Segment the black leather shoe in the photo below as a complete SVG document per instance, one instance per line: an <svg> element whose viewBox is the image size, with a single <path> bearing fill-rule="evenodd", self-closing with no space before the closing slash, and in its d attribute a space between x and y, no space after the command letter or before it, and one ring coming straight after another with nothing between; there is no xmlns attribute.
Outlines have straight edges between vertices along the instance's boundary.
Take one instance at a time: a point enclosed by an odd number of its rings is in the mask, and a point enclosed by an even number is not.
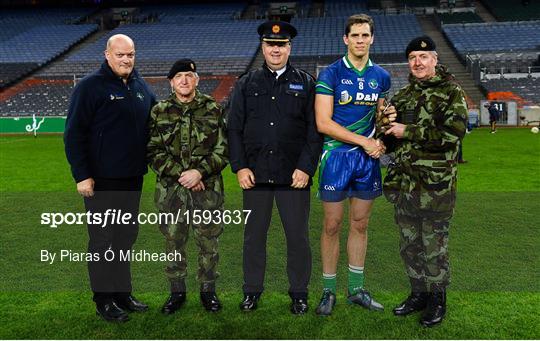
<svg viewBox="0 0 540 341"><path fill-rule="evenodd" d="M411 292L411 293L406 300L396 307L393 310L394 315L399 316L405 316L415 312L424 310L426 308L428 299L428 293L424 292Z"/></svg>
<svg viewBox="0 0 540 341"><path fill-rule="evenodd" d="M132 312L143 312L148 310L148 305L145 304L137 300L134 296L131 295L120 298L118 298L114 300L118 307L125 311Z"/></svg>
<svg viewBox="0 0 540 341"><path fill-rule="evenodd" d="M324 290L319 304L315 311L317 315L323 316L327 316L331 315L333 309L336 303L336 296L331 290L325 289L327 290Z"/></svg>
<svg viewBox="0 0 540 341"><path fill-rule="evenodd" d="M241 311L252 311L257 309L257 304L260 297L260 295L254 294L244 294L244 296L243 300L240 304L239 306Z"/></svg>
<svg viewBox="0 0 540 341"><path fill-rule="evenodd" d="M308 306L307 299L303 299L293 298L290 306L290 310L293 314L297 315L301 315L306 313L308 310Z"/></svg>
<svg viewBox="0 0 540 341"><path fill-rule="evenodd" d="M186 300L186 293L184 292L174 292L176 293L171 293L167 300L164 304L161 310L162 313L168 315L175 313L178 309L180 309L185 302Z"/></svg>
<svg viewBox="0 0 540 341"><path fill-rule="evenodd" d="M431 327L436 325L442 322L446 312L446 293L445 289L439 289L435 291L430 293L429 292L429 296L426 309L420 320L420 324L426 327Z"/></svg>
<svg viewBox="0 0 540 341"><path fill-rule="evenodd" d="M125 322L129 320L129 317L127 313L116 305L113 301L105 303L96 303L96 314L105 320L109 322Z"/></svg>
<svg viewBox="0 0 540 341"><path fill-rule="evenodd" d="M215 312L221 310L222 306L220 301L215 292L201 292L200 294L201 302L206 311Z"/></svg>

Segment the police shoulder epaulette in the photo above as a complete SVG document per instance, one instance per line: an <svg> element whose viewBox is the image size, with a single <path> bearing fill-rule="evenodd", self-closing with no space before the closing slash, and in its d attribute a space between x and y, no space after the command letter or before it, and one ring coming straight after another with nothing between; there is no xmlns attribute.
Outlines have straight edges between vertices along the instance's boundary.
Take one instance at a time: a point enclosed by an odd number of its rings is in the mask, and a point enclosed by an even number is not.
<svg viewBox="0 0 540 341"><path fill-rule="evenodd" d="M245 75L249 73L249 71L247 71L243 73L238 76L237 79L238 80L245 76Z"/></svg>
<svg viewBox="0 0 540 341"><path fill-rule="evenodd" d="M295 68L296 70L301 72L305 74L310 77L314 82L316 78L309 72L303 69L297 68Z"/></svg>
<svg viewBox="0 0 540 341"><path fill-rule="evenodd" d="M246 76L247 75L249 75L257 71L259 69L251 69L253 70L248 70L238 76L237 80L239 80Z"/></svg>

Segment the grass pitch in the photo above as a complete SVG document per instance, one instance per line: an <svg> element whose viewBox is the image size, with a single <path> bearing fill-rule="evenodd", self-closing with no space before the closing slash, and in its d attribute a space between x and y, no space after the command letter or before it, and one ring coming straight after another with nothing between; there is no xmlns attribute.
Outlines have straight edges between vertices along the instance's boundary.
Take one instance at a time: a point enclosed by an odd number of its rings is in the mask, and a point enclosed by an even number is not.
<svg viewBox="0 0 540 341"><path fill-rule="evenodd" d="M464 156L468 163L459 166L458 201L450 232L451 285L449 289L447 318L441 326L430 329L420 328L417 315L395 318L390 311L408 292L407 282L398 252L398 232L393 222L393 209L382 197L376 201L370 222L368 254L366 264L366 286L387 309L381 313L371 312L345 304L346 276L346 255L344 251L347 224L342 231L342 250L338 275L338 302L332 317L321 318L313 314L321 291L321 272L319 242L322 217L321 204L313 193L310 222L310 234L314 261L310 292L310 312L305 316L293 316L288 312L287 280L285 269L285 241L278 215L274 215L269 233L266 289L257 311L245 315L238 310L242 281L241 259L243 231L240 225L228 225L220 239L219 294L225 308L217 314L205 313L198 300L198 286L194 278L196 262L196 248L191 238L188 248L188 302L176 315L165 317L158 312L169 290L163 272L164 264L157 262L138 262L132 264L134 295L151 305L148 313L131 315L131 321L120 325L105 323L94 316L85 262L57 262L49 264L40 261L40 251L67 249L82 253L86 250L87 234L85 226L62 225L54 229L40 224L40 214L46 212L83 212L83 204L75 189L64 154L61 136L0 136L0 265L2 272L0 279L0 338L91 339L259 339L263 338L296 339L540 339L540 194L540 136L525 129L500 129L496 135L485 129L477 129L464 140ZM165 240L154 225L142 225L135 248L161 253ZM241 193L230 170L224 170L227 209L241 209ZM150 172L145 178L141 212L155 212L153 197L154 175Z"/></svg>

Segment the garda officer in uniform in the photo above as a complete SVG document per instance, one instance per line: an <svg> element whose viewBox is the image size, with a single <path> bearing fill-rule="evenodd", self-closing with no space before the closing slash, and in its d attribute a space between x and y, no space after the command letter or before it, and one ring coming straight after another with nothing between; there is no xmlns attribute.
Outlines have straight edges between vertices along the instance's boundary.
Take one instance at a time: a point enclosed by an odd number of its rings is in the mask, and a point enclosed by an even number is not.
<svg viewBox="0 0 540 341"><path fill-rule="evenodd" d="M168 75L173 92L169 98L158 103L151 112L150 125L150 139L148 145L149 166L157 173L155 199L155 203L160 212L172 212L181 219L177 222L160 222L160 229L166 239L166 252L170 254L176 251L181 254L181 259L176 259L168 264L165 271L171 285L171 294L161 310L165 314L172 314L182 306L186 298L186 253L185 248L190 227L193 229L199 251L197 279L200 283L200 299L207 311L217 311L222 308L215 291L215 282L218 275L216 269L219 257L218 252L218 236L222 233L223 227L221 223L197 224L190 220L191 215L185 215L186 211L201 210L222 211L224 195L221 172L227 163L227 149L222 110L212 97L201 93L196 89L199 79L194 61L187 59L182 59L174 63Z"/></svg>
<svg viewBox="0 0 540 341"><path fill-rule="evenodd" d="M322 140L316 129L313 106L314 98L314 79L304 71L294 68L288 61L291 49L291 41L298 33L293 26L285 22L272 21L261 24L258 28L265 62L263 66L240 77L232 94L228 119L228 131L231 167L236 174L240 186L243 190L244 210L252 210L245 227L243 252L244 298L239 308L244 311L255 310L263 288L266 260L266 240L275 198L287 239L287 272L289 280L289 294L292 300L291 310L295 315L307 312L307 288L311 272L311 253L308 235L308 219L310 204L310 188L322 146Z"/></svg>
<svg viewBox="0 0 540 341"><path fill-rule="evenodd" d="M423 326L432 326L442 321L446 311L446 288L449 283L448 237L449 221L453 214L456 192L458 146L465 134L467 117L467 109L463 91L443 65L438 65L434 42L427 35L413 39L407 46L406 53L410 69L409 84L398 92L392 99L398 114L398 122L392 122L384 134L396 138L395 155L395 162L389 166L384 185L385 196L395 205L395 220L400 230L400 254L405 264L406 272L410 280L412 291L408 298L394 309L394 314L402 316L418 311L425 310L420 321ZM389 147L393 143L385 143Z"/></svg>

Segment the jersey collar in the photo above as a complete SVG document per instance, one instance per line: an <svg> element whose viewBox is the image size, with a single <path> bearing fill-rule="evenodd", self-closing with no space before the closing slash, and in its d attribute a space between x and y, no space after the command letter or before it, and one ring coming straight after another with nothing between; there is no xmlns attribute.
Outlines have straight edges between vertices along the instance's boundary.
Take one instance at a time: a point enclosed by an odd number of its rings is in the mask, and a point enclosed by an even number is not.
<svg viewBox="0 0 540 341"><path fill-rule="evenodd" d="M346 67L353 70L354 71L360 76L361 76L364 74L368 67L374 66L370 58L362 70L358 70L349 60L347 54L341 59Z"/></svg>

